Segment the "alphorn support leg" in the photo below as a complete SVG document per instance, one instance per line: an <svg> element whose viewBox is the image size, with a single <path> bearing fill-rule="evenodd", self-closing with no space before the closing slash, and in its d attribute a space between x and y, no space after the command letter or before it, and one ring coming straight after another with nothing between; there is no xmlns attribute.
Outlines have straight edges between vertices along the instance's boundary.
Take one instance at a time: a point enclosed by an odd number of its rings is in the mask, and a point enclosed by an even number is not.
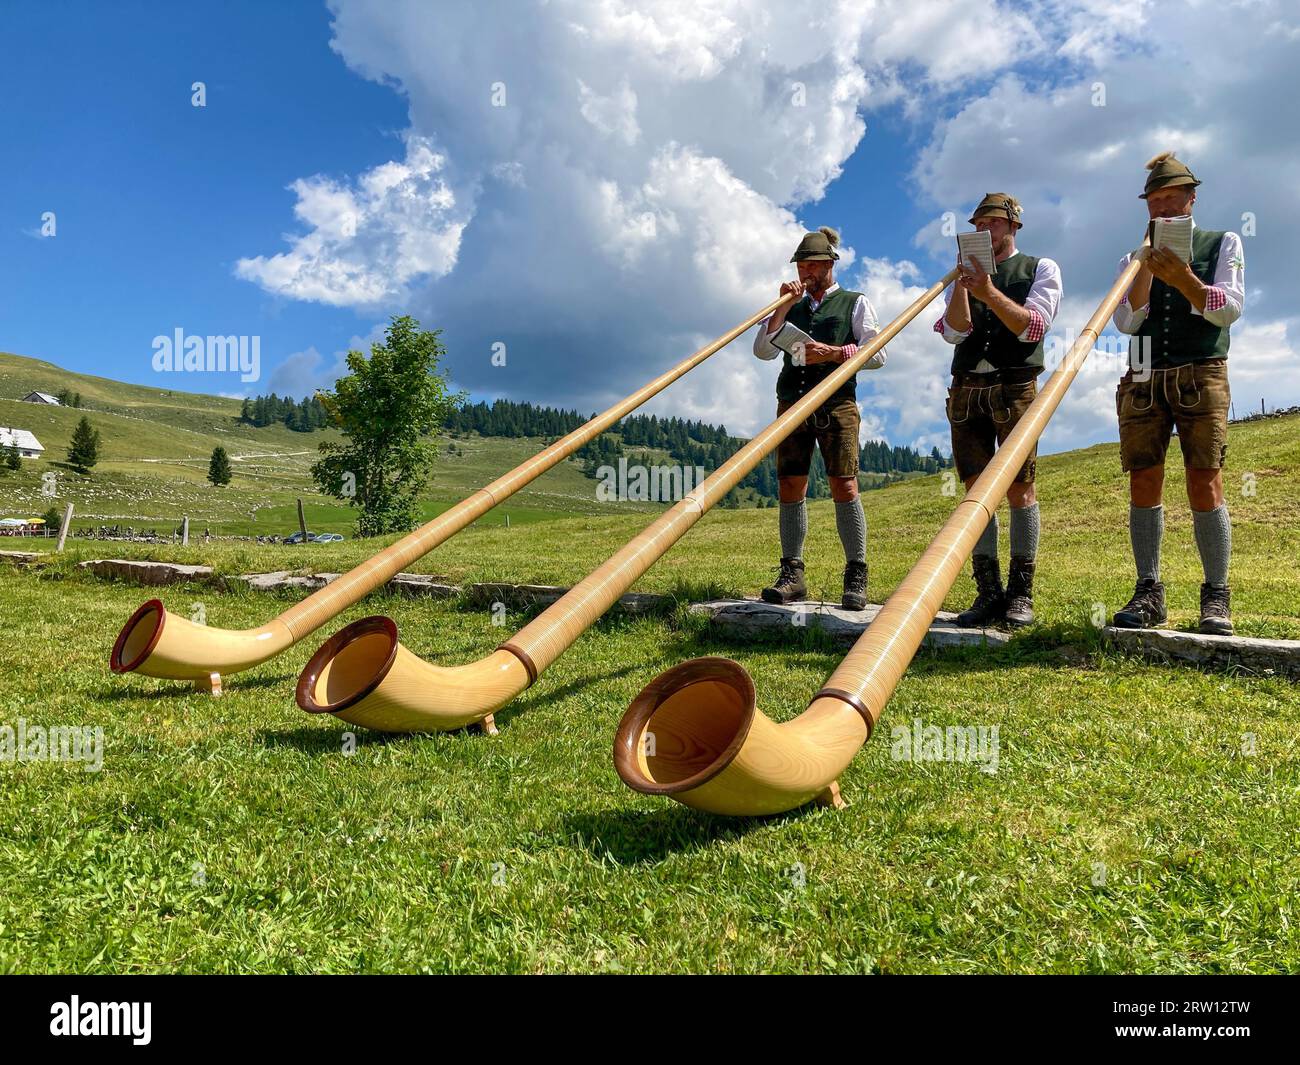
<svg viewBox="0 0 1300 1065"><path fill-rule="evenodd" d="M222 680L220 673L216 672L211 672L207 678L196 680L194 686L196 690L207 692L214 697L219 697L223 695Z"/></svg>
<svg viewBox="0 0 1300 1065"><path fill-rule="evenodd" d="M817 804L827 806L838 810L846 808L848 804L842 797L837 780L833 780L827 786L814 800Z"/></svg>
<svg viewBox="0 0 1300 1065"><path fill-rule="evenodd" d="M489 714L478 723L482 731L485 735L494 736L498 735L499 731L494 720L494 715Z"/></svg>

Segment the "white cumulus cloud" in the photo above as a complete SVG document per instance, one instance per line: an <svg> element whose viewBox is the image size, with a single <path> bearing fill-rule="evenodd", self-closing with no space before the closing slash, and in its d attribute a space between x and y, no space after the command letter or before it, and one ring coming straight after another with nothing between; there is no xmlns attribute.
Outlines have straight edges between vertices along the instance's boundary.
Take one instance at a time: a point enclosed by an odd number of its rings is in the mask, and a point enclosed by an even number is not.
<svg viewBox="0 0 1300 1065"><path fill-rule="evenodd" d="M455 382L476 392L592 410L614 401L773 298L802 229L840 220L819 216L817 205L855 151L907 182L923 208L964 218L983 192L1005 187L1026 202L1025 250L1059 259L1067 273L1063 326L1081 327L1142 224L1136 189L1146 157L1163 147L1182 147L1206 182L1197 216L1217 228L1238 228L1241 211L1258 211L1261 239L1246 246L1258 347L1287 343L1282 287L1269 294L1266 278L1280 275L1280 249L1295 246L1296 111L1275 107L1276 85L1287 84L1295 41L1269 27L1284 23L1282 4L1260 0L1225 15L1222 5L1066 0L1029 3L841 0L814 7L735 0L579 0L434 6L420 0L332 0L333 48L356 73L402 92L409 109L406 156L346 181L314 176L293 184L303 233L288 238L289 251L240 260L239 274L287 297L415 316L443 333ZM947 445L943 403L951 348L929 331L937 306L894 342L886 370L860 376L860 398L870 426L900 443ZM751 433L771 420L775 367L752 359L747 335L669 389L649 409L724 422L735 432ZM918 235L919 268L897 250L857 265L848 246L838 276L869 293L886 322L951 259L950 240L934 224ZM1100 378L1070 396L1049 436L1060 447L1115 431ZM875 158L865 125L876 111L904 117L923 145L919 158ZM493 344L506 344L505 366L493 363ZM1252 342L1242 326L1243 372ZM1106 106L1092 105L1100 81Z"/></svg>
<svg viewBox="0 0 1300 1065"><path fill-rule="evenodd" d="M235 274L277 295L339 306L373 307L406 297L408 283L421 279L443 277L454 267L465 223L455 195L442 175L446 160L427 139L413 135L407 138L405 160L388 162L363 173L355 183L341 183L321 175L297 180L289 187L298 198L293 211L307 232L285 236L290 251L238 260Z"/></svg>

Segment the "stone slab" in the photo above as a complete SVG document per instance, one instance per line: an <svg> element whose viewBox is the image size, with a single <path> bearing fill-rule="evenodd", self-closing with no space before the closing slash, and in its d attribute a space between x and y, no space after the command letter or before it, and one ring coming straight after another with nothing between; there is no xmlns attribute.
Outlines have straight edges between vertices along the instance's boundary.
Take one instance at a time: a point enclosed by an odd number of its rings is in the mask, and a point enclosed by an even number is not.
<svg viewBox="0 0 1300 1065"><path fill-rule="evenodd" d="M29 552L4 550L0 552L0 561L5 561L17 566L37 565L46 556L47 552Z"/></svg>
<svg viewBox="0 0 1300 1065"><path fill-rule="evenodd" d="M85 561L78 564L78 568L87 571L100 578L125 580L138 585L159 586L186 582L211 580L213 573L212 567L151 561L111 559Z"/></svg>
<svg viewBox="0 0 1300 1065"><path fill-rule="evenodd" d="M549 606L570 591L566 587L523 584L477 583L466 586L465 593L471 603L482 605L501 602L512 608ZM667 608L673 603L673 596L653 593L627 593L618 599L618 606L630 614L646 613Z"/></svg>
<svg viewBox="0 0 1300 1065"><path fill-rule="evenodd" d="M763 636L797 627L822 629L839 642L852 643L863 633L882 608L877 604L869 604L864 611L849 611L833 604L817 602L802 602L785 605L768 604L760 600L718 600L691 605L691 612L708 616L712 624L725 633L743 638ZM927 647L992 646L1006 644L1011 634L997 629L962 628L954 624L955 613L941 611L932 623L922 645Z"/></svg>
<svg viewBox="0 0 1300 1065"><path fill-rule="evenodd" d="M1102 629L1103 640L1109 645L1160 662L1190 662L1200 666L1219 670L1236 668L1262 675L1279 675L1300 678L1300 640L1269 639L1237 636L1217 636L1163 629L1131 629L1108 626Z"/></svg>
<svg viewBox="0 0 1300 1065"><path fill-rule="evenodd" d="M388 587L393 590L412 597L424 597L442 599L459 597L463 591L461 587L447 583L443 580L433 575L398 573L389 583Z"/></svg>
<svg viewBox="0 0 1300 1065"><path fill-rule="evenodd" d="M341 575L335 573L313 574L306 575L295 574L290 571L276 571L268 573L244 574L226 580L243 582L256 591L273 591L290 589L314 591L327 585Z"/></svg>

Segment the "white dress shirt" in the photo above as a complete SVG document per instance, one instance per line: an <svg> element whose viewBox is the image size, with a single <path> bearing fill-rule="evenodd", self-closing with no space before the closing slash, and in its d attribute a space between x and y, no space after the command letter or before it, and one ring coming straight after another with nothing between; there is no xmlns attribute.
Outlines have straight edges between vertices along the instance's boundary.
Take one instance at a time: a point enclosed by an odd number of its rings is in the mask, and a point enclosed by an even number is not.
<svg viewBox="0 0 1300 1065"><path fill-rule="evenodd" d="M1192 305L1191 314L1201 316L1214 325L1227 328L1241 316L1244 300L1244 258L1242 242L1238 234L1229 231L1224 233L1220 247L1212 285L1207 288L1205 312L1201 312ZM1125 293L1113 316L1114 325L1122 333L1133 335L1139 331L1149 311L1149 302L1138 310L1131 307ZM1132 251L1121 259L1117 273L1122 273L1133 259Z"/></svg>
<svg viewBox="0 0 1300 1065"><path fill-rule="evenodd" d="M856 344L860 346L879 334L878 318L874 308L866 296L860 294L854 304L851 314L851 325ZM768 330L769 318L760 323L753 345L753 353L759 359L771 361L783 353L770 341ZM883 367L886 362L886 350L883 348L864 363L863 369L872 370ZM809 292L801 298L808 302L811 310L815 312L825 298L839 290L838 282L828 287L821 300L814 300Z"/></svg>
<svg viewBox="0 0 1300 1065"><path fill-rule="evenodd" d="M1032 284L1023 305L1030 314L1030 322L1017 337L1018 341L1036 343L1042 340L1056 317L1063 294L1063 283L1059 266L1052 258L1039 258ZM945 313L933 328L949 343L956 345L971 335L973 326L964 331L955 330L948 321L947 312L956 282L945 291ZM997 368L982 358L972 372L979 373L994 372Z"/></svg>

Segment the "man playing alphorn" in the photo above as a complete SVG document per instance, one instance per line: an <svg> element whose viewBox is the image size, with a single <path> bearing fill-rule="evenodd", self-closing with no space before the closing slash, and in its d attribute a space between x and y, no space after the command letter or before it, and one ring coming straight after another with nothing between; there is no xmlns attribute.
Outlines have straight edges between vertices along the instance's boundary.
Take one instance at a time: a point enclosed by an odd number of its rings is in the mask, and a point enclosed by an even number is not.
<svg viewBox="0 0 1300 1065"><path fill-rule="evenodd" d="M762 590L762 598L769 603L789 603L806 598L803 551L807 528L806 493L814 445L821 449L835 506L837 528L846 557L843 579L842 607L862 611L866 605L866 523L859 496L858 479L860 414L857 406L855 374L776 448L781 552L779 575L773 585ZM782 306L758 328L753 347L755 356L768 361L782 355L783 365L777 382L778 416L820 383L880 331L875 311L865 294L840 288L832 276L840 235L828 226L805 234L790 260L797 265L799 280L781 284L780 294L794 293L796 301ZM866 369L878 369L887 361L883 348L864 364ZM787 339L802 334L812 339Z"/></svg>
<svg viewBox="0 0 1300 1065"><path fill-rule="evenodd" d="M1167 621L1164 585L1160 580L1160 555L1164 521L1162 499L1165 459L1172 431L1176 427L1185 470L1194 534L1204 573L1200 594L1200 632L1221 635L1232 634L1228 569L1231 550L1231 526L1223 492L1222 471L1226 456L1230 394L1226 364L1230 326L1241 316L1244 297L1244 262L1241 238L1234 232L1202 230L1193 223L1190 263L1166 249L1142 250L1143 265L1113 316L1116 328L1136 338L1130 342L1130 366L1116 392L1122 469L1130 474L1130 538L1138 577L1133 597L1112 619L1116 627L1145 628ZM1190 217L1200 182L1170 151L1151 158L1143 195L1150 219ZM1121 271L1131 262L1131 254L1120 262Z"/></svg>
<svg viewBox="0 0 1300 1065"><path fill-rule="evenodd" d="M969 220L978 230L990 233L996 270L990 275L977 262L959 263L961 275L947 293L947 311L934 327L955 349L951 367L952 379L946 406L956 472L968 490L1037 396L1036 376L1044 370L1044 337L1053 322L1063 293L1060 269L1053 260L1019 253L1015 243L1022 213L1018 200L1004 193L988 193ZM970 607L958 616L958 625L981 627L1003 623L1019 627L1033 622L1033 580L1040 535L1040 519L1035 490L1036 445L1008 490L1011 519L1009 576L1004 592L998 555L998 518L994 514L972 553L972 567L978 595Z"/></svg>

